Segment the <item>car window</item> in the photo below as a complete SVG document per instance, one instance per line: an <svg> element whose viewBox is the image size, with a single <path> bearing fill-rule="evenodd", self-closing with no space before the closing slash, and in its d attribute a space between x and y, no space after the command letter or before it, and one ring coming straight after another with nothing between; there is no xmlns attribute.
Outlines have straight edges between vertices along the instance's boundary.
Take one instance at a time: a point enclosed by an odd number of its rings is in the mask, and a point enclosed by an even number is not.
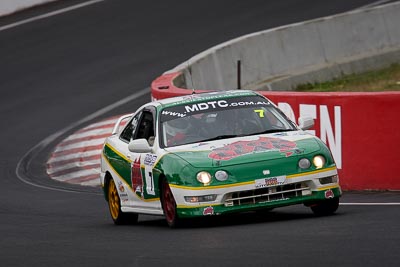
<svg viewBox="0 0 400 267"><path fill-rule="evenodd" d="M150 111L144 110L146 111L143 111L139 126L137 127L137 131L134 139L138 139L143 138L147 140L149 140L150 137L154 137L154 124L153 115Z"/></svg>
<svg viewBox="0 0 400 267"><path fill-rule="evenodd" d="M133 117L131 121L130 121L122 132L120 136L120 139L124 141L129 142L131 139L137 127L138 123L139 120L142 114L142 112L139 112L138 114Z"/></svg>

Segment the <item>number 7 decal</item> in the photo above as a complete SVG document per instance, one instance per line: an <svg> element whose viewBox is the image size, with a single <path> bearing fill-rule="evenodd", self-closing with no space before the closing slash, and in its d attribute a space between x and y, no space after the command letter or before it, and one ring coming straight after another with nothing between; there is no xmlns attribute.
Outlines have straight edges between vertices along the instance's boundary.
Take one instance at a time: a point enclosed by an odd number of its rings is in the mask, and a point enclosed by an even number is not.
<svg viewBox="0 0 400 267"><path fill-rule="evenodd" d="M264 118L264 110L262 109L256 109L258 110L254 110L254 112L258 113L258 114L260 118Z"/></svg>

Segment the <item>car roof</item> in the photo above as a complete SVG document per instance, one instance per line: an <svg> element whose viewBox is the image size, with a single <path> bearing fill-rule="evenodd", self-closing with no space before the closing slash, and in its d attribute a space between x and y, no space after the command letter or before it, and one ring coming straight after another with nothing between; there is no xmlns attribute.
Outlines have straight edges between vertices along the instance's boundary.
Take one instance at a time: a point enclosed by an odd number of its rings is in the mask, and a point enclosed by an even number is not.
<svg viewBox="0 0 400 267"><path fill-rule="evenodd" d="M194 103L207 101L211 100L215 100L229 98L247 96L253 96L260 95L255 92L250 90L230 90L228 91L221 91L202 93L169 98L158 100L154 102L164 107L179 105L187 103Z"/></svg>

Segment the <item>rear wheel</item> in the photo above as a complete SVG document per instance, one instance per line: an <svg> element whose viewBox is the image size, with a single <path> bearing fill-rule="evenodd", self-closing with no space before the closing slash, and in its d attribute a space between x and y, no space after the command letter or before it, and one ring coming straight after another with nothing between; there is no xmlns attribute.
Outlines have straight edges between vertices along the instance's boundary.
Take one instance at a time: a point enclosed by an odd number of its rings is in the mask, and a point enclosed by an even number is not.
<svg viewBox="0 0 400 267"><path fill-rule="evenodd" d="M334 213L335 213L339 206L339 198L335 198L331 199L325 200L324 201L314 204L310 206L311 210L313 211L315 215L320 216L330 215Z"/></svg>
<svg viewBox="0 0 400 267"><path fill-rule="evenodd" d="M177 227L180 225L181 221L178 216L177 211L176 203L169 185L166 179L164 178L162 182L162 187L161 200L162 206L166 220L168 224L171 228Z"/></svg>
<svg viewBox="0 0 400 267"><path fill-rule="evenodd" d="M122 212L121 207L121 203L116 186L113 179L110 179L109 183L108 184L108 203L110 214L113 220L116 225L128 224L133 223L131 224L137 223L138 219L138 214L134 213L126 213Z"/></svg>

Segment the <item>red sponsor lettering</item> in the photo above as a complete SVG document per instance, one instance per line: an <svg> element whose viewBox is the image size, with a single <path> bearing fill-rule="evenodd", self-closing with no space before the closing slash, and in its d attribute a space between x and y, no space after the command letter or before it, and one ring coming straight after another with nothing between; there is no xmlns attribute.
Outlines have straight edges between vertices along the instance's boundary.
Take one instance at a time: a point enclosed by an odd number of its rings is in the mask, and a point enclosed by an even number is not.
<svg viewBox="0 0 400 267"><path fill-rule="evenodd" d="M257 140L253 141L241 141L235 142L223 147L215 149L208 155L210 159L211 158L217 160L228 160L244 155L252 153L267 151L272 151L276 150L282 153L285 153L286 157L287 157L293 154L293 151L297 146L295 142L284 140L278 138L266 137L261 137Z"/></svg>

